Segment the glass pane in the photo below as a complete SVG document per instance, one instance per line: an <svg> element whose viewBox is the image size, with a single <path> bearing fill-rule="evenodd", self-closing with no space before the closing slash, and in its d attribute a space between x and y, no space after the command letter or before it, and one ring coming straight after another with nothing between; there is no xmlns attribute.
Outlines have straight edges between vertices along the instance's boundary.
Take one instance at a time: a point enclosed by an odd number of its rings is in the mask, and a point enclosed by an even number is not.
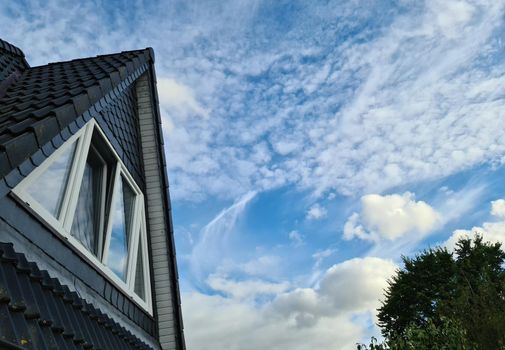
<svg viewBox="0 0 505 350"><path fill-rule="evenodd" d="M56 218L59 216L67 182L69 175L75 150L75 142L71 146L66 148L60 156L55 160L51 164L45 171L28 186L27 193L39 203Z"/></svg>
<svg viewBox="0 0 505 350"><path fill-rule="evenodd" d="M118 183L114 206L113 220L107 264L116 275L124 281L126 280L126 272L127 264L130 227L132 223L133 206L134 204L135 194L122 177L120 183Z"/></svg>
<svg viewBox="0 0 505 350"><path fill-rule="evenodd" d="M137 259L135 276L134 291L138 296L145 300L145 285L144 266L144 262L142 242L141 236L139 240Z"/></svg>
<svg viewBox="0 0 505 350"><path fill-rule="evenodd" d="M91 252L96 255L98 250L98 241L100 236L101 226L100 218L101 219L103 187L104 164L99 162L90 152L85 168L78 199L76 210L73 221L71 230L71 234L77 239Z"/></svg>

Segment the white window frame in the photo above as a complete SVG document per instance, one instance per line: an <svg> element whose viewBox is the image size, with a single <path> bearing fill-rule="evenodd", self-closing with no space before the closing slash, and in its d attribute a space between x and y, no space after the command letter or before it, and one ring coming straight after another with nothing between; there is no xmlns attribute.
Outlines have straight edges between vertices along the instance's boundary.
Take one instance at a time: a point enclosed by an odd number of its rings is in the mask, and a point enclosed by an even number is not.
<svg viewBox="0 0 505 350"><path fill-rule="evenodd" d="M95 120L91 120L71 137L40 165L36 168L11 191L24 202L55 230L61 237L67 241L77 250L117 287L125 292L138 305L153 315L151 284L151 278L149 268L149 259L147 247L147 235L144 198L143 194L124 164ZM92 146L91 142L94 131L98 131L101 137L105 142L115 159L116 163L109 214L107 221L100 224L103 229L99 232L98 255L97 257L75 238L70 233L77 205L80 188L89 151ZM135 194L135 198L132 213L131 230L128 234L128 245L126 281L117 276L106 264L108 256L111 237L114 208L118 184L123 178ZM51 164L66 150L77 141L58 217L54 217L47 209L33 198L27 190ZM134 291L136 261L138 253L138 243L142 240L145 300L139 297ZM100 220L104 221L105 200L102 200L101 216ZM105 171L111 171L107 166ZM106 180L106 173L103 180ZM102 239L105 233L105 240Z"/></svg>

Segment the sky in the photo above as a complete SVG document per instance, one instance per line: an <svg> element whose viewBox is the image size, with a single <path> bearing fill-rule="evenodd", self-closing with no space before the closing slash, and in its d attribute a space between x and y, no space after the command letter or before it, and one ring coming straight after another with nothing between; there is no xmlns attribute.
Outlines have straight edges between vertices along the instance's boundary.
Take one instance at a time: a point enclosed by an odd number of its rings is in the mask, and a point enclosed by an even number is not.
<svg viewBox="0 0 505 350"><path fill-rule="evenodd" d="M497 0L297 1L226 0L212 1L43 1L4 1L0 3L0 37L23 49L31 65L147 47L154 47L169 176L186 341L189 350L217 349L242 350L273 349L354 349L356 343L379 334L375 314L388 280L401 265L401 255L412 256L425 248L442 245L452 249L457 238L480 232L486 240L505 242L505 115L505 48L503 43L505 2Z"/></svg>

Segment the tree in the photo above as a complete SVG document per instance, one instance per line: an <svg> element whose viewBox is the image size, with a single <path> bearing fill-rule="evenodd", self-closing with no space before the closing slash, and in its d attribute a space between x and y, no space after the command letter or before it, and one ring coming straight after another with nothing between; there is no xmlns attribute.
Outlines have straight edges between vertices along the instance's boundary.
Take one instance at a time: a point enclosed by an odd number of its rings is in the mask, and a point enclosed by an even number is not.
<svg viewBox="0 0 505 350"><path fill-rule="evenodd" d="M483 349L497 349L500 342L505 342L505 272L504 268L505 254L501 249L501 244L482 243L482 237L477 237L473 242L467 239L459 241L455 252L457 257L455 261L456 265L456 276L457 286L454 297L446 301L445 314L459 320L468 332L469 338L476 342Z"/></svg>
<svg viewBox="0 0 505 350"><path fill-rule="evenodd" d="M456 287L454 278L456 267L451 254L447 250L438 248L426 251L413 259L403 257L404 269L399 271L389 282L389 286L385 292L385 300L378 313L379 324L385 337L395 337L402 336L407 328L412 324L416 326L425 326L429 320L438 324L437 316L438 310L442 301L450 299L452 294Z"/></svg>
<svg viewBox="0 0 505 350"><path fill-rule="evenodd" d="M435 349L440 350L478 350L477 346L468 339L467 332L459 322L450 319L442 318L439 326L429 319L424 326L419 326L412 324L406 328L402 336L395 337L391 339L387 340L383 343L378 343L374 337L369 345L359 344L357 350L431 350Z"/></svg>
<svg viewBox="0 0 505 350"><path fill-rule="evenodd" d="M434 348L441 349L481 349L497 349L505 343L505 272L504 268L505 254L498 243L483 242L482 237L477 236L473 239L461 239L457 244L453 254L442 248L429 249L413 258L403 258L404 266L389 282L382 305L378 310L379 325L385 338L384 344L371 344L370 348L379 350L388 349L410 349L409 344L415 344L415 349L424 349L423 345L430 341L438 342ZM459 337L460 341L457 345L453 344ZM444 339L449 347L444 347Z"/></svg>

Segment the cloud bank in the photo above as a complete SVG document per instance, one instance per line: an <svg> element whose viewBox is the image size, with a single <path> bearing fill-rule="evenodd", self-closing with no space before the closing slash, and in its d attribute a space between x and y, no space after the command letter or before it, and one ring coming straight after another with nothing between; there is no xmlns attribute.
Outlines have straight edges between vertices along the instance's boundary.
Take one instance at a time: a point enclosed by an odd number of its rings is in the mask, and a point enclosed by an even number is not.
<svg viewBox="0 0 505 350"><path fill-rule="evenodd" d="M220 277L211 279L210 284L225 295L207 295L195 292L183 295L186 328L191 330L191 335L188 339L188 348L224 348L232 350L275 349L284 349L288 348L296 350L333 348L346 349L355 349L355 343L364 336L367 325L355 320L356 316L365 315L369 323L374 322L375 309L379 306L383 289L387 286L386 280L395 272L396 266L391 261L372 257L351 259L333 266L326 271L315 288L297 288L286 291L289 286L285 283L268 283L257 279L239 282ZM252 301L265 294L272 296L267 303L258 303Z"/></svg>

